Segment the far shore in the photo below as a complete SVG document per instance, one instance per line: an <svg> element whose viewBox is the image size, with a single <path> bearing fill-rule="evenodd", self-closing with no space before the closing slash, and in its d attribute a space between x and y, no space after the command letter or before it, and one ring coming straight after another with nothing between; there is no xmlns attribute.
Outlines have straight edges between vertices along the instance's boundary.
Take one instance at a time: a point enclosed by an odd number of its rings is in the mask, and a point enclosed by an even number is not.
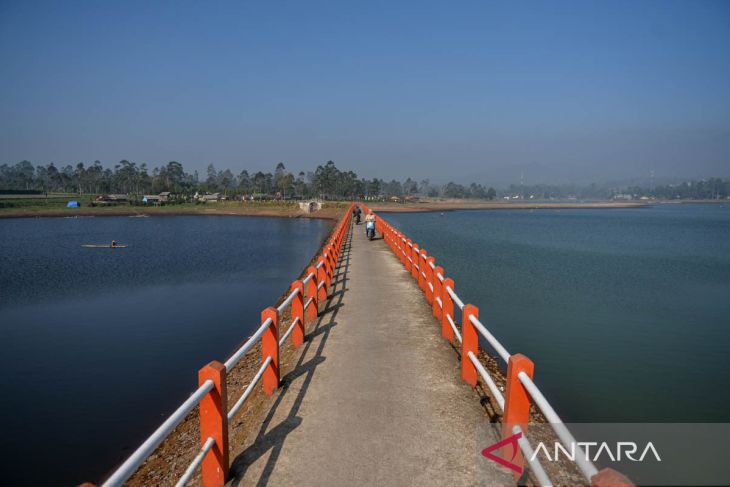
<svg viewBox="0 0 730 487"><path fill-rule="evenodd" d="M0 218L70 217L123 216L183 216L187 215L279 217L290 218L338 219L350 202L345 201L327 202L321 210L310 213L303 212L296 203L256 202L237 202L232 201L212 204L173 204L159 207L129 206L67 208L63 205L33 204L7 208L0 208ZM404 212L441 212L463 210L490 210L595 209L640 208L660 204L673 204L730 203L724 200L698 201L681 200L659 201L602 201L586 202L564 201L560 202L498 201L486 201L425 199L420 201L404 203L365 201L361 202L375 211L383 213Z"/></svg>
<svg viewBox="0 0 730 487"><path fill-rule="evenodd" d="M0 218L68 217L91 217L114 216L138 217L151 216L186 216L190 215L205 216L244 216L267 217L296 218L338 219L348 204L338 202L328 203L319 211L308 213L301 210L297 204L280 204L229 202L222 202L213 204L200 205L192 204L178 204L156 207L130 206L88 207L74 208L38 206L26 206L14 208L0 208Z"/></svg>
<svg viewBox="0 0 730 487"><path fill-rule="evenodd" d="M533 203L524 201L514 202L479 201L477 202L465 200L430 200L417 203L402 204L396 203L384 203L380 202L369 204L370 208L377 212L431 212L465 210L488 210L541 209L590 209L613 208L639 208L649 206L647 202L615 202L611 201L603 202L537 202Z"/></svg>

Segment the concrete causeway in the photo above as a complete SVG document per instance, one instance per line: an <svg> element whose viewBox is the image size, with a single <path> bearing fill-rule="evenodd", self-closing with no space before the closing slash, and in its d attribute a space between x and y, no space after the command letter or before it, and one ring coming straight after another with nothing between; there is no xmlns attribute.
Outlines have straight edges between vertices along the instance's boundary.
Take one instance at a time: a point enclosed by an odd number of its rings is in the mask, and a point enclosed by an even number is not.
<svg viewBox="0 0 730 487"><path fill-rule="evenodd" d="M325 309L307 332L306 341L298 353L294 369L282 378L282 387L276 391L269 412L241 451L232 451L231 485L312 486L385 485L501 485L513 483L511 476L497 469L484 466L480 451L498 438L485 442L483 435L477 441L477 429L488 420L475 392L460 379L458 355L441 336L440 328L417 285L382 240L368 241L364 234L364 225L354 226L345 244L333 281L333 287Z"/></svg>

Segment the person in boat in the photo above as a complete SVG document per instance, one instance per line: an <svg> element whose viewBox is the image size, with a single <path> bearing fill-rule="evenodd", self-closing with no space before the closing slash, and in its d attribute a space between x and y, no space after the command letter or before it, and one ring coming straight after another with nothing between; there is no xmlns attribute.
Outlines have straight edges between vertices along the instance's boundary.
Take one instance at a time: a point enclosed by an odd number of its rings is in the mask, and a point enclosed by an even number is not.
<svg viewBox="0 0 730 487"><path fill-rule="evenodd" d="M112 249L113 248L117 246L117 244L116 240L112 240L111 245Z"/></svg>

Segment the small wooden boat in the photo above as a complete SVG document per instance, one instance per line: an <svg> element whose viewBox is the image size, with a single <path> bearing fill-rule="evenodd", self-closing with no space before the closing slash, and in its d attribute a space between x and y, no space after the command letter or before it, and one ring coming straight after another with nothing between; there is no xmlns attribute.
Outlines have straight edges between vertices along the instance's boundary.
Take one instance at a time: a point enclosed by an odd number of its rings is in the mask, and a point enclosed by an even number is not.
<svg viewBox="0 0 730 487"><path fill-rule="evenodd" d="M120 245L120 244L113 246L109 244L105 245L91 244L83 244L80 246L87 248L115 248L113 249L120 248L126 248L129 246L127 245Z"/></svg>

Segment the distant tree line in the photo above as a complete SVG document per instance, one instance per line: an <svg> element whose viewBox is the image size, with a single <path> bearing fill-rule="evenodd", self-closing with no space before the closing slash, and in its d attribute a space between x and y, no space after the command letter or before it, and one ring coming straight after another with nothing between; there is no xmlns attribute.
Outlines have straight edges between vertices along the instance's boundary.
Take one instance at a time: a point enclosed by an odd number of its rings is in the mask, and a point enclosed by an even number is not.
<svg viewBox="0 0 730 487"><path fill-rule="evenodd" d="M645 196L660 199L700 199L704 200L721 199L727 199L730 194L730 180L724 180L721 178L710 178L705 180L683 182L679 184L662 185L651 188L635 186L627 188L625 193L640 197Z"/></svg>
<svg viewBox="0 0 730 487"><path fill-rule="evenodd" d="M87 165L83 163L58 167L53 163L34 166L30 161L22 161L14 165L0 164L0 190L55 192L87 194L123 193L128 194L155 194L166 190L181 195L191 195L197 192L223 193L230 196L239 195L278 195L298 198L321 197L332 199L399 197L414 195L436 197L494 199L496 190L475 183L465 186L451 182L442 186L432 185L428 179L418 181L408 178L404 181L360 178L354 171L342 171L331 161L316 167L313 171L294 174L288 171L283 163L279 162L273 172L251 172L244 170L237 174L229 169L219 170L211 163L202 181L197 171L188 174L179 162L173 161L150 170L146 164L122 160L112 168L104 167L100 161Z"/></svg>

